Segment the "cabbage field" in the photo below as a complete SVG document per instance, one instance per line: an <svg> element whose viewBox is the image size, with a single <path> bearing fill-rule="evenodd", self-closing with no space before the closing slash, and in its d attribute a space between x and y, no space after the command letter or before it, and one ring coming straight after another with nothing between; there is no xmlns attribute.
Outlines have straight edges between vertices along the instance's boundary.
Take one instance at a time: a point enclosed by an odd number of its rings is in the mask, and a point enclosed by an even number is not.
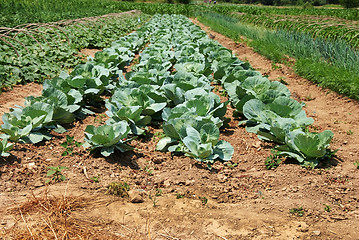
<svg viewBox="0 0 359 240"><path fill-rule="evenodd" d="M95 112L91 109L105 105L108 118L105 126L96 127L89 125L86 129L86 146L93 152L99 151L106 157L118 150L122 152L134 149L128 144L134 136L145 134L147 125L163 122L164 137L158 144L157 150L185 154L207 164L210 169L215 160L230 161L234 150L228 142L219 140L220 128L225 128L227 120L224 116L229 102L221 102L220 97L212 92L211 81L219 82L228 94L229 100L236 109L235 114L243 114L246 118L247 131L258 134L261 139L278 143L276 149L278 156L292 157L306 166L315 167L332 152L328 148L334 133L328 130L319 133L305 131L313 122L302 109L304 105L290 98L290 93L286 86L279 82L272 82L251 68L249 64L241 61L233 56L231 52L207 37L204 32L184 17L172 15L172 17L156 15L150 21L135 32L112 43L111 47L97 53L94 59L75 67L71 74L62 73L58 78L44 81L43 92L40 97L26 97L25 107L15 108L3 115L1 155L7 156L12 147L12 142L23 142L35 144L52 139L51 131L62 133L67 132L64 126ZM141 52L139 63L123 76L122 71L133 59L134 55L149 41L149 45ZM105 94L110 95L109 99L102 99Z"/></svg>
<svg viewBox="0 0 359 240"><path fill-rule="evenodd" d="M351 220L352 230L345 229L346 222L357 217L358 200L356 193L357 180L353 175L347 176L344 170L335 168L340 162L334 148L330 148L330 144L339 145L334 133L321 123L320 117L302 100L292 94L291 85L284 81L275 81L252 66L215 40L217 35L209 35L184 15L155 14L146 22L147 16L135 16L126 21L131 29L140 24L136 31L118 38L86 61L43 81L41 96L27 96L23 106L14 106L2 116L0 151L1 155L0 176L1 202L5 207L0 236L8 239L75 239L165 239L269 239L290 237L328 239L338 236L336 231L343 231L349 239L356 236L357 225ZM331 224L343 220L333 232L327 231L327 225L316 224L326 218ZM17 192L26 192L29 201L24 205L14 205L25 201ZM357 132L347 130L348 136ZM118 32L124 32L120 24ZM266 219L271 214L276 217Z"/></svg>

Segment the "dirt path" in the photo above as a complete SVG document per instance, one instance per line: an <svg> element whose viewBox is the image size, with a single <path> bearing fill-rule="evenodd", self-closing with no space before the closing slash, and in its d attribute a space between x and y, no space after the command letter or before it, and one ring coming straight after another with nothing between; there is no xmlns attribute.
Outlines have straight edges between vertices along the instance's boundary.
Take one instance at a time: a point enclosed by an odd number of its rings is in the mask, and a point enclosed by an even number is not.
<svg viewBox="0 0 359 240"><path fill-rule="evenodd" d="M307 170L296 164L286 163L271 171L265 169L264 161L270 153L270 144L259 141L255 135L247 133L244 128L238 127L238 120L232 120L229 129L221 133L221 139L228 141L235 147L233 161L239 165L235 167L215 163L212 172L194 160L183 156L173 156L155 151L159 129L150 126L148 136L134 140L130 143L137 148L134 152L119 153L108 158L90 155L86 150L74 148L74 156L60 156L64 149L61 145L66 135L74 136L76 141L83 141L85 128L87 124L99 125L104 120L102 115L90 116L81 122L74 123L67 133L58 135L51 141L36 146L25 144L16 146L12 157L5 162L0 162L0 239L23 239L32 235L49 234L48 239L54 238L54 233L59 234L74 232L73 239L79 239L77 233L99 236L97 239L135 239L317 239L359 239L359 172L352 163L358 159L358 141L355 137L358 132L358 103L332 93L328 93L296 75L284 65L274 71L270 62L242 44L238 44L216 33L211 32L220 43L233 51L243 60L247 60L256 68L273 79L283 76L294 96L306 102L307 113L316 119L315 128L330 129L336 133L332 148L341 148L338 154L342 161L327 169ZM45 186L47 166L68 166L63 172L69 181ZM130 187L129 197L124 199L105 194L108 185L114 182L127 182ZM53 206L64 199L70 199L64 211ZM44 192L58 198L55 202L43 197ZM143 203L130 203L136 198ZM45 239L44 235L33 239ZM98 182L92 181L93 177L97 177ZM354 133L348 135L349 129ZM201 25L205 31L209 29ZM32 200L26 204L26 199Z"/></svg>
<svg viewBox="0 0 359 240"><path fill-rule="evenodd" d="M31 95L34 96L40 96L42 91L42 84L33 83L29 83L25 85L15 85L11 90L2 92L0 95L0 115L2 116L4 113L9 112L9 108L16 106L14 105L24 106L25 98ZM0 121L2 125L2 120L0 120Z"/></svg>

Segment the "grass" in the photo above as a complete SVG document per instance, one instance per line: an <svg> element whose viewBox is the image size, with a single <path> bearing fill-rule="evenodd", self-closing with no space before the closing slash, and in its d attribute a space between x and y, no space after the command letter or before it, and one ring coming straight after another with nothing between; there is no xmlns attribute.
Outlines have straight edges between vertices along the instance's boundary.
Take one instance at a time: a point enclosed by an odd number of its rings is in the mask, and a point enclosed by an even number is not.
<svg viewBox="0 0 359 240"><path fill-rule="evenodd" d="M228 16L224 16L219 14L208 13L198 17L201 22L209 26L215 31L219 32L236 41L240 41L242 36L248 39L247 44L255 49L255 51L263 55L277 63L289 63L288 56L296 59L294 66L297 74L314 82L323 87L329 88L339 93L354 99L359 100L359 69L357 65L359 61L359 52L358 52L342 41L331 42L320 38L314 39L310 36L306 34L286 31L272 31L264 28L238 22L234 19Z"/></svg>

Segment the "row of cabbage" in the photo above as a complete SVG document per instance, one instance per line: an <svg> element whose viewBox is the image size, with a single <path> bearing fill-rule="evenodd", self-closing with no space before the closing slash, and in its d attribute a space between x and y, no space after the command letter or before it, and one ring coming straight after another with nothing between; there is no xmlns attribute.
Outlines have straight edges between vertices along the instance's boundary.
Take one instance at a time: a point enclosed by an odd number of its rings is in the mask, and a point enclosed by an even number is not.
<svg viewBox="0 0 359 240"><path fill-rule="evenodd" d="M192 43L205 37L205 33L183 16L155 15L152 20L151 28L151 35L148 47L140 53L140 60L138 64L132 67L132 71L119 78L118 85L110 99L106 100L107 114L110 118L105 125L100 127L88 126L86 130L86 138L87 144L93 151L100 150L104 156L108 156L117 149L123 152L132 148L125 143L133 136L144 134L147 125L161 123L166 137L162 138L157 146L157 150L184 154L204 163L209 167L217 160L224 161L230 160L234 151L232 146L227 142L219 139L220 133L219 129L224 123L227 103L221 103L220 98L212 92L211 83L212 79L210 65L206 64L206 70L201 68L206 56L193 53ZM107 138L107 133L111 133L111 138Z"/></svg>
<svg viewBox="0 0 359 240"><path fill-rule="evenodd" d="M305 166L314 167L318 165L320 161L331 157L334 152L328 148L333 137L333 132L328 130L318 133L309 131L309 126L313 124L314 120L308 117L303 109L305 104L290 98L291 93L285 85L277 81L271 81L267 78L262 76L260 72L253 70L250 66L239 63L235 57L230 57L229 52L227 58L223 57L225 52L222 46L212 49L213 52L223 52L222 57L223 61L216 59L211 62L215 81L221 84L226 91L233 107L235 108L234 117L244 117L246 120L240 122L240 125L244 124L247 131L258 135L259 139L266 141L271 141L279 144L274 148L277 156L296 159L301 164Z"/></svg>

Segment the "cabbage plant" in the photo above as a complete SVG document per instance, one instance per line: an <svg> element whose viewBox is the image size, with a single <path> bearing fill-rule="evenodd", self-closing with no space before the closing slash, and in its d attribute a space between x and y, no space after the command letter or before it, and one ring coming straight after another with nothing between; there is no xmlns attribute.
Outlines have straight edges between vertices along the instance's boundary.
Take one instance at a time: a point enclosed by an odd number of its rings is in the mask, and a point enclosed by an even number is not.
<svg viewBox="0 0 359 240"><path fill-rule="evenodd" d="M128 151L134 149L126 143L131 140L126 138L130 130L130 129L126 121L121 121L112 125L105 125L97 127L90 125L86 127L85 132L85 139L86 143L83 145L85 148L89 147L92 153L99 151L102 155L106 157L114 153L115 149L119 150L122 152Z"/></svg>
<svg viewBox="0 0 359 240"><path fill-rule="evenodd" d="M9 151L13 149L14 144L10 143L9 143L7 138L3 139L1 139L0 142L0 156L2 157L6 157L10 155Z"/></svg>

